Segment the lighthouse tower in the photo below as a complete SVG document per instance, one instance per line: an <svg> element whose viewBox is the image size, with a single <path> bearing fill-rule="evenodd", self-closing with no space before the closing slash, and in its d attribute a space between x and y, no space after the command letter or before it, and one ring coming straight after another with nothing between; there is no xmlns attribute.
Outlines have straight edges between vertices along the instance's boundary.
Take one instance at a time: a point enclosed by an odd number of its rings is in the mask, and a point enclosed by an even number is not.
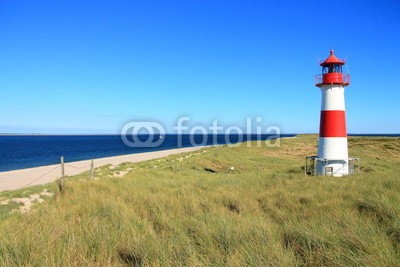
<svg viewBox="0 0 400 267"><path fill-rule="evenodd" d="M318 150L318 155L316 159L316 168L315 170L317 175L324 175L341 176L349 174L349 163L347 137L346 122L344 90L350 83L350 75L342 73L342 68L345 62L336 57L332 49L328 58L319 65L322 67L322 74L315 76L316 86L320 88L322 93Z"/></svg>

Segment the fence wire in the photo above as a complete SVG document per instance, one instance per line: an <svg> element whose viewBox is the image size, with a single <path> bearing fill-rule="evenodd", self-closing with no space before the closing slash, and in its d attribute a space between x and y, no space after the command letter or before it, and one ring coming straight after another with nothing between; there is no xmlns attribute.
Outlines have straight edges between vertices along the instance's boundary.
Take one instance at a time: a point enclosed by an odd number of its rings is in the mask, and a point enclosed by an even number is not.
<svg viewBox="0 0 400 267"><path fill-rule="evenodd" d="M91 164L84 166L80 167L74 166L70 164L65 164L65 166L67 166L71 167L75 169L83 169L91 167Z"/></svg>

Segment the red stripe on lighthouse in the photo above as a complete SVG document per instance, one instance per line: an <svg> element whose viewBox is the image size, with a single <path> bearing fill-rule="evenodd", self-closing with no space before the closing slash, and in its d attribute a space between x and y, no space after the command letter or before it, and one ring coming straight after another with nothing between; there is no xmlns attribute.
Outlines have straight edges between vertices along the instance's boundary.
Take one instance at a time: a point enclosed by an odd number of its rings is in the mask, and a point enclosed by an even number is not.
<svg viewBox="0 0 400 267"><path fill-rule="evenodd" d="M339 110L327 110L325 111L321 111L320 124L320 137L347 137L346 124L345 115L345 111Z"/></svg>

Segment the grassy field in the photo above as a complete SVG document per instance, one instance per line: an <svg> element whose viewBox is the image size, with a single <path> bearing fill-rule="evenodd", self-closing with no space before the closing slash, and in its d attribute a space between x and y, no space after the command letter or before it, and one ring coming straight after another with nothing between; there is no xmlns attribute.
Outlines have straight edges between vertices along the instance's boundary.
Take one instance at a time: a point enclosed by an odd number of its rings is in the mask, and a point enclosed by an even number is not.
<svg viewBox="0 0 400 267"><path fill-rule="evenodd" d="M96 180L89 180L86 173L66 180L66 193L58 193L41 204L35 205L31 211L25 214L3 212L0 222L0 266L362 266L400 266L400 140L392 138L349 137L350 154L361 158L359 174L341 178L305 176L303 170L304 156L316 154L317 135L304 135L296 138L282 140L279 148L255 147L255 142L248 148L245 143L238 147L215 147L180 155L135 164L127 163L114 168L105 166L96 170ZM47 189L57 192L55 184L30 189L29 194ZM21 191L0 193L0 199L28 193Z"/></svg>

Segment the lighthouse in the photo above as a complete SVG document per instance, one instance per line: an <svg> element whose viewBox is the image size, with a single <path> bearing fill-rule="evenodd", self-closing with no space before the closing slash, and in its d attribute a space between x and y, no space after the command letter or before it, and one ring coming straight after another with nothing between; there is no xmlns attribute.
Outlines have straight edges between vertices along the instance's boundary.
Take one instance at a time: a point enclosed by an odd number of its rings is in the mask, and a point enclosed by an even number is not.
<svg viewBox="0 0 400 267"><path fill-rule="evenodd" d="M345 99L345 87L350 84L350 75L342 73L342 68L346 63L342 60L336 57L331 49L329 57L319 64L322 68L322 73L315 76L315 85L320 88L322 94L321 103L320 122L318 146L318 155L314 158L315 164L315 171L317 175L324 175L341 176L349 174L349 159L348 148L346 122Z"/></svg>

